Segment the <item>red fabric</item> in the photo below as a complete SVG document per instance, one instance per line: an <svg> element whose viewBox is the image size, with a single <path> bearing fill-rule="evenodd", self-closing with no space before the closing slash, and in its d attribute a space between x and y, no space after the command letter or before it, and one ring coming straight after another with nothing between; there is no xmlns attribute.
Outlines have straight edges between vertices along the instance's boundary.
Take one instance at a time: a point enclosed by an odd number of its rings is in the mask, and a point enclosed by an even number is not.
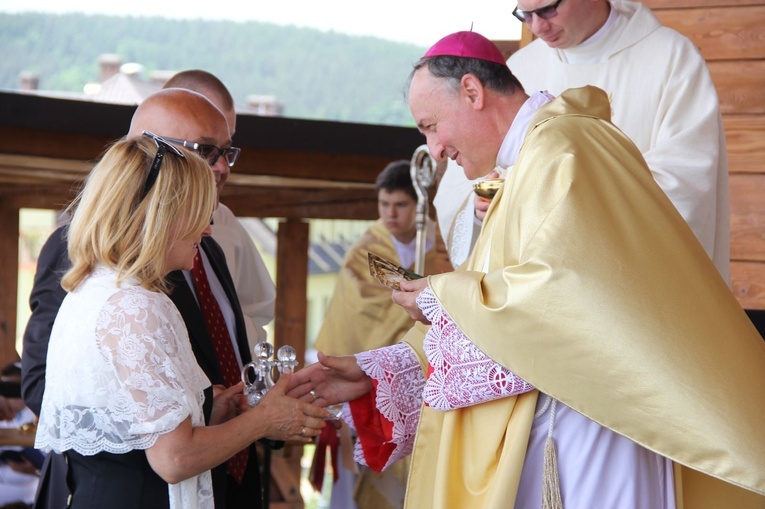
<svg viewBox="0 0 765 509"><path fill-rule="evenodd" d="M192 271L199 303L205 319L206 327L213 343L220 368L227 388L240 382L240 368L235 353L233 344L220 307L211 290L205 269L198 251L195 257ZM249 453L249 449L243 449L227 461L227 469L237 482L241 484L245 471Z"/></svg>
<svg viewBox="0 0 765 509"><path fill-rule="evenodd" d="M377 472L381 472L397 445L392 442L393 423L384 417L379 411L375 403L377 382L373 380L374 388L367 394L349 403L350 409L364 456L369 468Z"/></svg>
<svg viewBox="0 0 765 509"><path fill-rule="evenodd" d="M309 474L309 480L316 491L321 492L323 487L326 461L326 449L330 449L333 472L333 484L339 480L338 459L339 440L337 431L331 424L327 423L318 436L317 443L312 462Z"/></svg>
<svg viewBox="0 0 765 509"><path fill-rule="evenodd" d="M428 361L427 368L426 380L429 380L433 374L435 370L432 365ZM425 406L429 406L427 402L428 401L423 401L423 402Z"/></svg>

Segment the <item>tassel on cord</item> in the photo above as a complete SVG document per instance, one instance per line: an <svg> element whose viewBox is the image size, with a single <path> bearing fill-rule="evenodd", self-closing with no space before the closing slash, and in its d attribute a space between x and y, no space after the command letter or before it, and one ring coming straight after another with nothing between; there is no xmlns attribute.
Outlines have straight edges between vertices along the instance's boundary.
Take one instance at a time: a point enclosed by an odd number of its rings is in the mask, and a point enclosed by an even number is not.
<svg viewBox="0 0 765 509"><path fill-rule="evenodd" d="M544 452L544 468L542 484L542 509L563 509L558 471L557 453L553 436L553 428L557 401L548 396L548 400L545 404L545 408L551 399L550 418L548 432Z"/></svg>

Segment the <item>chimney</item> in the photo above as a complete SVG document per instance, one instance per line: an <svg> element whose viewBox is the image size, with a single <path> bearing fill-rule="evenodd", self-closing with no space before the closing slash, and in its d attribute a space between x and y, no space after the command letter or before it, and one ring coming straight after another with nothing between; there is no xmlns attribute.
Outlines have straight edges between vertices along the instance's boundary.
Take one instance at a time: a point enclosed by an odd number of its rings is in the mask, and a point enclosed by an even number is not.
<svg viewBox="0 0 765 509"><path fill-rule="evenodd" d="M248 95L246 99L249 111L260 116L282 116L284 112L284 105L278 101L276 97L272 95Z"/></svg>
<svg viewBox="0 0 765 509"><path fill-rule="evenodd" d="M122 63L121 56L114 54L103 54L99 56L99 82L102 83L119 73Z"/></svg>
<svg viewBox="0 0 765 509"><path fill-rule="evenodd" d="M24 70L19 74L20 90L23 91L33 91L38 90L39 84L39 77L31 71Z"/></svg>

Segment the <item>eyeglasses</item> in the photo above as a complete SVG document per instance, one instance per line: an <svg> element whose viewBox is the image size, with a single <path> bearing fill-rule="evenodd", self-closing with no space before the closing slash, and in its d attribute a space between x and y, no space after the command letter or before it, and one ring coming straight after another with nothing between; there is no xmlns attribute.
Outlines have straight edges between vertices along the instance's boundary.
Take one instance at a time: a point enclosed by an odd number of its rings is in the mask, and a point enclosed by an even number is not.
<svg viewBox="0 0 765 509"><path fill-rule="evenodd" d="M148 131L143 130L142 135L151 138L157 148L157 152L153 160L146 179L140 198L139 202L143 200L153 186L158 176L165 154L169 151L179 157L185 159L184 154L166 139Z"/></svg>
<svg viewBox="0 0 765 509"><path fill-rule="evenodd" d="M517 5L512 13L519 21L526 23L531 23L533 14L540 18L547 20L556 17L558 13L557 9L564 0L557 0L555 3L538 9L526 11L519 9Z"/></svg>
<svg viewBox="0 0 765 509"><path fill-rule="evenodd" d="M195 151L203 158L207 161L210 166L213 166L222 155L224 157L229 167L233 167L237 161L240 153L240 148L232 146L224 149L221 149L214 145L208 144L204 144L166 137L164 140L177 144Z"/></svg>

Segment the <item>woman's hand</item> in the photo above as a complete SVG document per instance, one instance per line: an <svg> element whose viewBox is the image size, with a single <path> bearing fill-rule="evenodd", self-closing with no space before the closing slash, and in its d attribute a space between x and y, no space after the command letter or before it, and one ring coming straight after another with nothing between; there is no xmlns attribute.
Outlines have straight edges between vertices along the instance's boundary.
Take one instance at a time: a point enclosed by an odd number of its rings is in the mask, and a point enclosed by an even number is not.
<svg viewBox="0 0 765 509"><path fill-rule="evenodd" d="M330 416L328 411L320 407L286 395L285 392L293 375L282 374L277 382L263 397L258 404L248 411L260 413L259 420L266 424L265 437L274 440L311 442L312 438L318 435Z"/></svg>
<svg viewBox="0 0 765 509"><path fill-rule="evenodd" d="M284 395L291 376L283 374L275 385L266 393L257 406L248 409L243 413L214 426L192 426L191 417L187 418L174 429L159 435L154 444L145 451L151 467L167 482L174 484L218 465L261 438L309 443L323 429L330 414L327 410ZM228 416L237 405L231 402L241 395L242 384L238 384L227 389L218 391L215 398L219 407L215 413Z"/></svg>
<svg viewBox="0 0 765 509"><path fill-rule="evenodd" d="M213 385L213 401L210 421L210 425L219 424L228 421L246 409L246 399L243 394L243 382L239 383L228 388L222 385Z"/></svg>

